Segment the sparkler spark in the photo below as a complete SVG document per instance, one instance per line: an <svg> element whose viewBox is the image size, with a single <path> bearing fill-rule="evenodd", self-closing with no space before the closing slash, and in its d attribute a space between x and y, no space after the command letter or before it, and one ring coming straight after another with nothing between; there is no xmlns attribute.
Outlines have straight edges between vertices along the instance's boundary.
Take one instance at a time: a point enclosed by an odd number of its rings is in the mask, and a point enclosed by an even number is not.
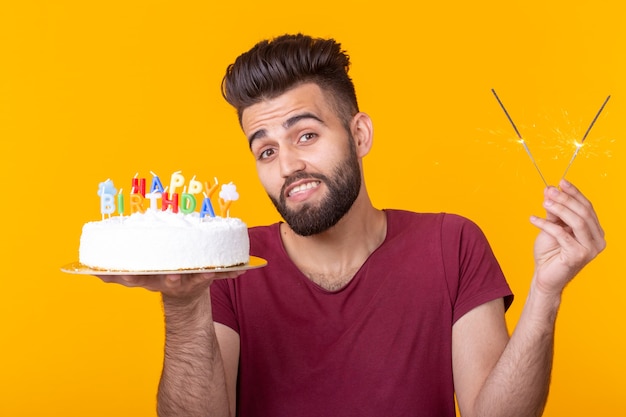
<svg viewBox="0 0 626 417"><path fill-rule="evenodd" d="M512 126L517 135L519 139L518 143L522 144L531 161L539 174L542 180L547 188L548 185L532 154L528 146L518 130L516 126L505 107L495 91L495 89L491 89L492 92L499 104Z"/></svg>
<svg viewBox="0 0 626 417"><path fill-rule="evenodd" d="M576 148L561 178L564 179L568 172L575 159L583 145L585 140L591 129L594 125L599 116L600 115L611 96L609 94L605 100L593 119L590 125L584 135L580 143L575 142Z"/></svg>

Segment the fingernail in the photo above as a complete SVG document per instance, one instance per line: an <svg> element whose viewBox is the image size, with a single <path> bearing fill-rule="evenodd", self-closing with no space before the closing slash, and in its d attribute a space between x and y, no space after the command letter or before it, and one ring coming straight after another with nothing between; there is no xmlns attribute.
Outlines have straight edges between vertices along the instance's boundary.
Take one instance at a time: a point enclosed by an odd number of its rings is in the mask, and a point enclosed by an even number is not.
<svg viewBox="0 0 626 417"><path fill-rule="evenodd" d="M167 275L166 277L166 281L168 281L170 283L176 283L181 280L179 279L181 278L180 275Z"/></svg>

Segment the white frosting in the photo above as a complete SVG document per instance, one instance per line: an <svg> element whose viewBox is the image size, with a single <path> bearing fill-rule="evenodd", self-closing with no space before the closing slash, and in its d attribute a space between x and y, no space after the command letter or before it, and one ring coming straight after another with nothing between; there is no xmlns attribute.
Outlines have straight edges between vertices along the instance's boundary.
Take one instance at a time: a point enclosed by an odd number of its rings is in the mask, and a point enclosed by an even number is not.
<svg viewBox="0 0 626 417"><path fill-rule="evenodd" d="M231 266L247 263L249 259L249 238L246 224L237 218L209 217L200 218L198 213L187 214L166 212L148 209L145 213L136 213L129 216L115 216L100 221L87 223L83 226L79 250L79 262L89 267L104 270L137 271L192 269Z"/></svg>

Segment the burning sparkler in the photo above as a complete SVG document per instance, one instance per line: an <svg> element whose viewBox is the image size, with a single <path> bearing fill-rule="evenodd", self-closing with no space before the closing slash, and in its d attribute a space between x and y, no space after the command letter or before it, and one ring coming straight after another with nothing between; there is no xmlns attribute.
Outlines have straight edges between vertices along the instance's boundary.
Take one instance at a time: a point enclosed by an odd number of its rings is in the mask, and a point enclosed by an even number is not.
<svg viewBox="0 0 626 417"><path fill-rule="evenodd" d="M517 135L519 139L519 143L523 146L531 161L535 167L546 187L549 186L548 185L532 154L528 146L518 130L516 126L505 107L498 96L494 89L491 90L495 97L508 119Z"/></svg>
<svg viewBox="0 0 626 417"><path fill-rule="evenodd" d="M592 121L590 125L584 135L580 143L579 142L575 142L576 148L561 178L564 179L568 172L577 155L579 151L582 147L586 138L594 124L606 105L611 96L607 96L607 97Z"/></svg>

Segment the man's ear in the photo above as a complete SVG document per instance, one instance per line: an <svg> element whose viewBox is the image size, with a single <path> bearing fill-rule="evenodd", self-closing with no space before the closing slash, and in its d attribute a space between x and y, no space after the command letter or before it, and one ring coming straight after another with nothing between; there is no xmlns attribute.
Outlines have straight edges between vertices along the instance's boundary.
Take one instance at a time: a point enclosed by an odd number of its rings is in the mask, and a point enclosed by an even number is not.
<svg viewBox="0 0 626 417"><path fill-rule="evenodd" d="M354 139L358 158L359 157L363 157L368 154L373 144L373 124L371 118L365 113L359 112L352 118L351 125L351 132Z"/></svg>

